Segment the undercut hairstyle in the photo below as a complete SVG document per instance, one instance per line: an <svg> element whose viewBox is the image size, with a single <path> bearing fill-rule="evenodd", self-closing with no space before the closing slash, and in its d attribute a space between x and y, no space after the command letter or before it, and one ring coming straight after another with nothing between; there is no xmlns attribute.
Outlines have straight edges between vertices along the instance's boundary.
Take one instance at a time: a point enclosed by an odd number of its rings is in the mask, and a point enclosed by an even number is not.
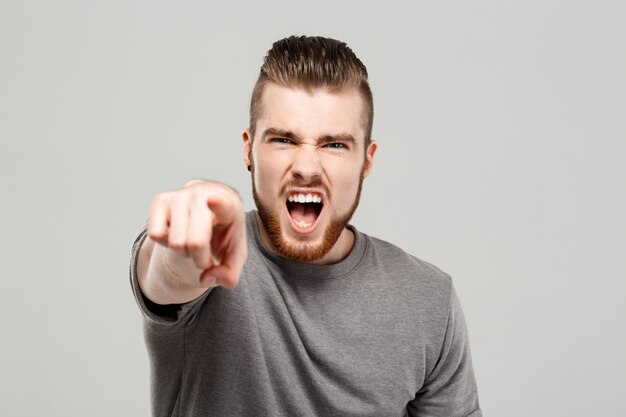
<svg viewBox="0 0 626 417"><path fill-rule="evenodd" d="M291 36L275 42L265 57L260 73L253 90L250 107L250 123L249 127L252 138L254 138L257 120L261 112L261 100L264 88L267 83L275 83L281 86L302 88L311 91L318 88L324 88L333 91L355 88L360 92L364 102L363 123L366 149L371 140L371 134L373 122L373 99L368 80L367 69L346 43L333 39L321 37L297 36Z"/></svg>

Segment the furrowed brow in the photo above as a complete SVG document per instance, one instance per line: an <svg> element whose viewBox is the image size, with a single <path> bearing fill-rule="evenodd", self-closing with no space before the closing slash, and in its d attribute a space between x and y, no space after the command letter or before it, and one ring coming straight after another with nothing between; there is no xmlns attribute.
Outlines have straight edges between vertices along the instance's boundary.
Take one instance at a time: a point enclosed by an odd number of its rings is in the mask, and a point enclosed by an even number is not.
<svg viewBox="0 0 626 417"><path fill-rule="evenodd" d="M295 141L300 141L300 137L294 133L290 131L286 131L281 129L275 128L267 128L263 133L262 138L265 138L269 136L277 136L285 138L294 140Z"/></svg>
<svg viewBox="0 0 626 417"><path fill-rule="evenodd" d="M336 135L324 135L318 139L318 143L323 145L324 144L332 143L336 142L349 143L356 146L357 142L353 135L347 134L338 134Z"/></svg>

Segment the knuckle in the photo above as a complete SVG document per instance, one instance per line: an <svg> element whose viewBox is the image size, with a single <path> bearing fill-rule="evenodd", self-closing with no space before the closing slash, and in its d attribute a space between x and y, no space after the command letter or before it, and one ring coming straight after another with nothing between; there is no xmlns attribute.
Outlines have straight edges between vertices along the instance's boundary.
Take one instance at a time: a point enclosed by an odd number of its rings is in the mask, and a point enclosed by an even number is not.
<svg viewBox="0 0 626 417"><path fill-rule="evenodd" d="M159 193L154 197L152 201L152 205L153 207L157 207L161 206L166 203L167 199L168 201L167 193Z"/></svg>
<svg viewBox="0 0 626 417"><path fill-rule="evenodd" d="M167 236L167 229L163 227L159 224L155 223L153 219L149 219L147 230L147 233L150 238L155 239L162 239Z"/></svg>
<svg viewBox="0 0 626 417"><path fill-rule="evenodd" d="M168 246L172 249L176 250L177 251L181 251L185 249L186 247L185 243L182 239L170 237L169 241L168 242Z"/></svg>
<svg viewBox="0 0 626 417"><path fill-rule="evenodd" d="M163 238L165 236L164 235L163 231L155 229L155 227L153 226L149 226L147 234L148 234L148 237L154 240L159 240Z"/></svg>
<svg viewBox="0 0 626 417"><path fill-rule="evenodd" d="M211 267L211 263L209 259L206 257L197 257L194 261L195 264L197 268L205 270Z"/></svg>
<svg viewBox="0 0 626 417"><path fill-rule="evenodd" d="M184 188L189 188L197 186L197 185L206 184L210 181L202 179L197 178L193 178L185 183L183 187Z"/></svg>
<svg viewBox="0 0 626 417"><path fill-rule="evenodd" d="M203 193L199 190L197 189L193 189L188 191L188 198L191 204L197 204L201 202L203 198Z"/></svg>
<svg viewBox="0 0 626 417"><path fill-rule="evenodd" d="M189 250L196 251L203 249L204 249L207 244L206 242L201 239L197 237L191 237L193 238L188 238L187 244L186 245Z"/></svg>

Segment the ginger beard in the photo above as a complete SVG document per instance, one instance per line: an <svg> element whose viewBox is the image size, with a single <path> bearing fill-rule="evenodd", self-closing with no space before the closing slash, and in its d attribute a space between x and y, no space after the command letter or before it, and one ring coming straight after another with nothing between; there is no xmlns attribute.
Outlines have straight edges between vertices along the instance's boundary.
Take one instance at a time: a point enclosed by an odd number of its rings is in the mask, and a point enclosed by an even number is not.
<svg viewBox="0 0 626 417"><path fill-rule="evenodd" d="M294 242L285 238L281 225L278 213L264 204L257 193L254 177L254 163L250 157L253 196L257 209L260 218L273 246L279 255L291 260L302 263L312 263L320 259L331 250L339 238L342 232L347 225L358 206L364 178L365 162L361 171L356 197L348 212L344 214L334 213L330 218L321 238L316 242ZM278 198L282 199L287 188L303 186L296 181L292 181L282 186ZM330 205L331 195L330 191L326 190L327 201L323 203ZM307 187L322 186L321 180L313 184L309 183Z"/></svg>

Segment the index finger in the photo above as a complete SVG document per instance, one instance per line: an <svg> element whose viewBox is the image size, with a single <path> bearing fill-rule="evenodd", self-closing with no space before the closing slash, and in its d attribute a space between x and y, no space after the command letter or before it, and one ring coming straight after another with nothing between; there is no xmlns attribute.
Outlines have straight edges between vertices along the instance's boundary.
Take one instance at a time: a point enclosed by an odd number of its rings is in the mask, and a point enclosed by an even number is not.
<svg viewBox="0 0 626 417"><path fill-rule="evenodd" d="M219 255L220 260L218 265L204 271L200 278L200 283L207 282L212 276L217 280L217 284L225 288L233 288L237 286L244 265L247 259L248 253L246 234L245 214L241 211L234 223L228 240L223 251Z"/></svg>
<svg viewBox="0 0 626 417"><path fill-rule="evenodd" d="M215 216L213 222L215 224L227 224L234 223L243 211L241 200L238 193L232 188L224 184L219 183L219 187L225 187L221 189L219 193L208 196L207 200L207 204Z"/></svg>

